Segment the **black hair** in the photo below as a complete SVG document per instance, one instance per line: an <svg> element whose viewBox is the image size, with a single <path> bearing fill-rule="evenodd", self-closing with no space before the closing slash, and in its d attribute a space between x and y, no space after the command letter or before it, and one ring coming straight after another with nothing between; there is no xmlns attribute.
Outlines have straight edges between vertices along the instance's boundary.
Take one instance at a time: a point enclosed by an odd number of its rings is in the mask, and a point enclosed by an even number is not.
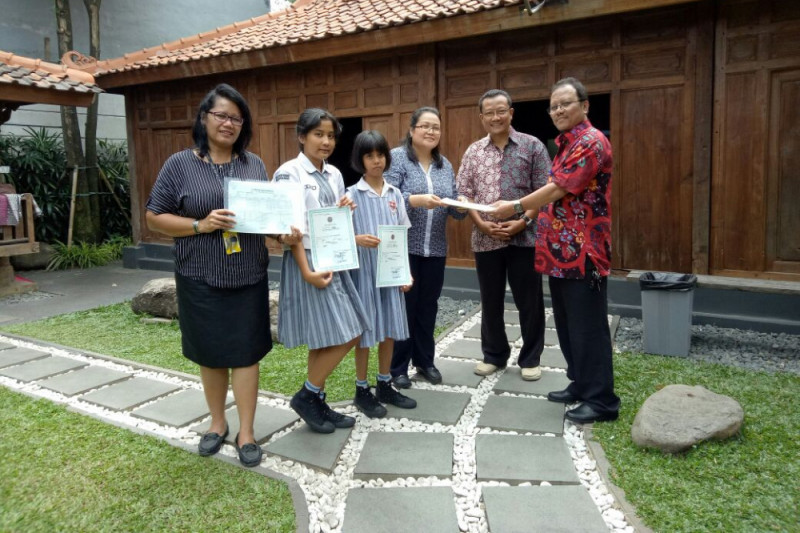
<svg viewBox="0 0 800 533"><path fill-rule="evenodd" d="M513 106L511 97L508 92L498 89L492 89L485 92L480 98L478 103L481 114L483 111L482 107L483 101L489 98L493 98L499 96L503 96L507 100L509 108Z"/></svg>
<svg viewBox="0 0 800 533"><path fill-rule="evenodd" d="M298 138L302 135L306 135L320 125L323 120L330 120L333 126L335 138L338 141L343 129L341 124L335 116L327 110L319 108L308 108L302 112L298 118L296 126L296 133ZM303 144L298 141L301 153L303 150Z"/></svg>
<svg viewBox="0 0 800 533"><path fill-rule="evenodd" d="M244 153L252 138L252 115L244 98L236 89L225 83L218 85L208 93L201 102L198 109L192 131L192 137L199 154L202 157L207 156L209 149L208 137L203 118L215 106L217 98L224 98L235 104L241 113L243 121L238 137L233 146L233 154L245 161Z"/></svg>
<svg viewBox="0 0 800 533"><path fill-rule="evenodd" d="M417 108L412 114L410 120L410 130L416 127L420 117L425 113L431 113L441 120L440 112L437 108L428 106ZM409 160L416 163L418 159L414 150L410 131L409 131L401 144L405 149L407 156ZM441 169L443 165L443 158L439 150L439 144L432 149L432 157L435 168Z"/></svg>
<svg viewBox="0 0 800 533"><path fill-rule="evenodd" d="M580 81L573 77L568 77L562 79L558 81L553 85L551 89L551 93L560 88L566 86L572 86L575 90L579 100L584 101L588 100L588 93L584 85Z"/></svg>
<svg viewBox="0 0 800 533"><path fill-rule="evenodd" d="M391 158L390 149L387 141L383 135L377 130L367 130L359 133L355 139L351 159L351 167L358 173L364 175L366 172L363 162L363 157L375 151L385 156L385 168L389 168L391 164Z"/></svg>

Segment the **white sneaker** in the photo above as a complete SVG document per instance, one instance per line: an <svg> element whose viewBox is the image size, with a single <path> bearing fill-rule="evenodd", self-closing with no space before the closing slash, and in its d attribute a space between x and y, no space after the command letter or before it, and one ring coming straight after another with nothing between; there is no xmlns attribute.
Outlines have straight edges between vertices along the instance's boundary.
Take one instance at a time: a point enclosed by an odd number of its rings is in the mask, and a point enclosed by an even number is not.
<svg viewBox="0 0 800 533"><path fill-rule="evenodd" d="M484 376L488 376L494 373L498 370L498 366L488 363L480 362L475 366L474 373L477 375Z"/></svg>
<svg viewBox="0 0 800 533"><path fill-rule="evenodd" d="M538 365L537 367L525 368L521 368L522 379L526 381L535 381L540 379L542 374L541 369Z"/></svg>

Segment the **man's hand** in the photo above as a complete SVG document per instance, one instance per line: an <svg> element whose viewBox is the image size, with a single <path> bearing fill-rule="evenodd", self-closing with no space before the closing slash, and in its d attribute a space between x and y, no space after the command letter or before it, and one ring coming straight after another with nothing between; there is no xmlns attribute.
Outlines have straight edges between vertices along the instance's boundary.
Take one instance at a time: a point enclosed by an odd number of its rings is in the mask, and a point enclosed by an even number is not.
<svg viewBox="0 0 800 533"><path fill-rule="evenodd" d="M498 233L503 236L498 238L505 241L510 240L515 234L522 232L526 228L526 224L524 220L518 220L512 220L506 221L499 223L500 229Z"/></svg>

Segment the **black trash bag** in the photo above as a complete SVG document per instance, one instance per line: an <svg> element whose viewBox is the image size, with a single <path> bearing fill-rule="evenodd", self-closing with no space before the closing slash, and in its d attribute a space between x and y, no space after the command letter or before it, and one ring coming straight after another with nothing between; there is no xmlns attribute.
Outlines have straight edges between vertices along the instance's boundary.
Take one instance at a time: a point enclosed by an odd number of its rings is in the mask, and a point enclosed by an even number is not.
<svg viewBox="0 0 800 533"><path fill-rule="evenodd" d="M694 290L697 282L697 276L692 274L683 274L650 272L646 272L639 276L639 283L641 291L650 290L674 291L685 292Z"/></svg>

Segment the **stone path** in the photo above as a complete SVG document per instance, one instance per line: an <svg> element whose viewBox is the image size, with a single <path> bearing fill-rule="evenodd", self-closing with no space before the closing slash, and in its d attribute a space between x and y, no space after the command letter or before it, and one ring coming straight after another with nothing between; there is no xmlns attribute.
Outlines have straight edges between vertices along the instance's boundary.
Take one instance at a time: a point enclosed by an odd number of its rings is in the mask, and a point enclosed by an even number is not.
<svg viewBox="0 0 800 533"><path fill-rule="evenodd" d="M256 436L266 452L262 465L253 470L272 477L277 473L297 482L303 497L295 497L299 531L344 531L350 533L413 531L457 532L606 531L633 532L601 478L583 440L583 430L564 419L564 406L546 401L546 392L566 386L565 364L549 321L541 381L524 382L515 366L484 379L471 372L480 356L480 312L451 330L437 345L437 364L445 379L438 387L417 379L407 394L419 402L416 410L402 410L388 405L388 417L374 421L357 412L347 401L337 407L357 417L356 427L326 435L312 434L288 406L288 397L262 392L256 418ZM50 399L114 424L161 437L188 449L194 449L209 420L199 380L192 376L131 363L112 358L6 337L0 340L0 384ZM517 312L509 309L505 315L514 362L521 346ZM230 439L218 457L234 463L235 452ZM238 418L232 405L229 413L230 435L237 435Z"/></svg>

